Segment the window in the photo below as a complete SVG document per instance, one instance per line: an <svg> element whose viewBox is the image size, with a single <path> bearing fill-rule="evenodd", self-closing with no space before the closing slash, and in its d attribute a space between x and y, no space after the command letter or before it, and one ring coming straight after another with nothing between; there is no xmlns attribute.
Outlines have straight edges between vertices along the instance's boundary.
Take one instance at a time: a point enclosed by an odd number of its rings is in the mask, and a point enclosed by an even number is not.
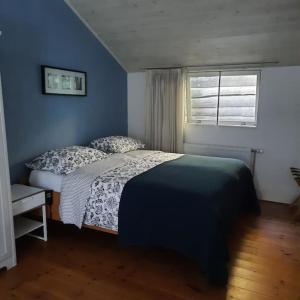
<svg viewBox="0 0 300 300"><path fill-rule="evenodd" d="M187 119L188 123L211 125L244 126L255 127L257 123L257 111L258 89L260 75L260 71L222 71L218 72L188 73L187 108Z"/></svg>

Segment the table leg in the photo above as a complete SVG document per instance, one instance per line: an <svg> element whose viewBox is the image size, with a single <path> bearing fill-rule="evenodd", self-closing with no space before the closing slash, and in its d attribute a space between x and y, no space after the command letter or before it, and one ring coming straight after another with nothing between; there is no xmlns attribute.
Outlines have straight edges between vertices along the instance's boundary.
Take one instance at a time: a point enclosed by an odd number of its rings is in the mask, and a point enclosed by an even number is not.
<svg viewBox="0 0 300 300"><path fill-rule="evenodd" d="M47 236L47 222L46 209L46 205L43 205L42 208L43 225L43 231L44 237L44 241L47 241L48 237Z"/></svg>

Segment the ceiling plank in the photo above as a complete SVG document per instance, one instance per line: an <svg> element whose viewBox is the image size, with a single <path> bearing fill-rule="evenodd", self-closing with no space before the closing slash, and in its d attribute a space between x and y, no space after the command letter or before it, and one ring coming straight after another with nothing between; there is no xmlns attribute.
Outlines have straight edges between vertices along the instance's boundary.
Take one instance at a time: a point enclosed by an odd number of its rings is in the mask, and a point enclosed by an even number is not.
<svg viewBox="0 0 300 300"><path fill-rule="evenodd" d="M278 61L280 65L300 65L300 0L254 0L250 1L230 0L123 0L66 0L93 32L128 71L136 71L144 68L182 66L235 64L239 64L255 62Z"/></svg>

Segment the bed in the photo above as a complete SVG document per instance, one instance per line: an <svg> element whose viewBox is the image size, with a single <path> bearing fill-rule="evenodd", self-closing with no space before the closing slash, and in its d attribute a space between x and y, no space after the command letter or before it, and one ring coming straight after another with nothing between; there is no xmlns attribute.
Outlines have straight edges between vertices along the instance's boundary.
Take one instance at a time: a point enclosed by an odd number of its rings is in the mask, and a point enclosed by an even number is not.
<svg viewBox="0 0 300 300"><path fill-rule="evenodd" d="M69 224L73 224L80 228L84 226L94 229L116 234L123 245L155 246L173 249L197 261L201 269L212 282L225 283L228 276L227 265L229 257L227 247L227 241L228 233L238 215L243 212L259 212L259 206L254 187L251 173L247 166L240 160L168 153L157 151L138 150L122 154L113 154L107 158L79 169L65 176L56 175L43 171L32 171L29 184L54 190L53 202L49 209L49 217Z"/></svg>

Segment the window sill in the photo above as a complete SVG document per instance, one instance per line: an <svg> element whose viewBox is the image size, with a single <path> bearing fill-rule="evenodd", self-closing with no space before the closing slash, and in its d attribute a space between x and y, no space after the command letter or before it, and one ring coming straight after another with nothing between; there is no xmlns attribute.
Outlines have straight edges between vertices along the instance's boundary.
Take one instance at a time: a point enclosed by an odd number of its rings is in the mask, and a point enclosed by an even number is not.
<svg viewBox="0 0 300 300"><path fill-rule="evenodd" d="M186 122L185 125L190 126L190 125L195 126L200 126L217 127L226 127L243 128L257 128L257 125L233 125L235 124L221 125L210 124L192 123Z"/></svg>

